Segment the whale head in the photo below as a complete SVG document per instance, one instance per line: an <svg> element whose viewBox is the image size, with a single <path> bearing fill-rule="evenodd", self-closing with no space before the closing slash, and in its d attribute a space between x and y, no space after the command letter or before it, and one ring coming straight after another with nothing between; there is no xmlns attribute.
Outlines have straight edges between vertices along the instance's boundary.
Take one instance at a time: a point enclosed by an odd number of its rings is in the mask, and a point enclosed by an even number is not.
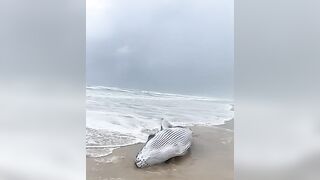
<svg viewBox="0 0 320 180"><path fill-rule="evenodd" d="M136 158L135 163L136 167L141 168L148 166L148 161L149 157L145 156L142 152L141 150L137 155Z"/></svg>
<svg viewBox="0 0 320 180"><path fill-rule="evenodd" d="M163 156L161 150L162 149L151 148L150 145L151 142L149 141L154 141L153 136L154 138L154 135L150 135L146 144L137 155L135 161L135 163L136 167L141 168L142 168L156 164L162 161L163 160Z"/></svg>
<svg viewBox="0 0 320 180"><path fill-rule="evenodd" d="M159 150L155 149L153 149L151 150L144 147L137 155L135 161L135 163L136 167L141 168L142 168L153 165L153 164L157 164L157 163L161 162L161 152Z"/></svg>

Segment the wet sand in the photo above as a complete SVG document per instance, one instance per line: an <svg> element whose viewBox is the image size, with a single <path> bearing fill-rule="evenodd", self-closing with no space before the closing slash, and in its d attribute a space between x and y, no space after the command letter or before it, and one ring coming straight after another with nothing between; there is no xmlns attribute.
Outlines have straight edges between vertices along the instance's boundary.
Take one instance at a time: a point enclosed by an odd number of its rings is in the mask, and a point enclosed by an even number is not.
<svg viewBox="0 0 320 180"><path fill-rule="evenodd" d="M234 142L233 137L233 121L229 121L225 125L212 127L191 127L193 134L193 141L192 146L188 154L182 157L177 157L170 160L169 162L141 169L136 168L134 164L134 160L137 153L143 146L143 144L138 144L124 147L114 150L112 154L101 158L94 158L86 157L87 168L86 172L87 180L161 180L165 179L172 180L214 180L232 180L234 171L233 166L233 146Z"/></svg>

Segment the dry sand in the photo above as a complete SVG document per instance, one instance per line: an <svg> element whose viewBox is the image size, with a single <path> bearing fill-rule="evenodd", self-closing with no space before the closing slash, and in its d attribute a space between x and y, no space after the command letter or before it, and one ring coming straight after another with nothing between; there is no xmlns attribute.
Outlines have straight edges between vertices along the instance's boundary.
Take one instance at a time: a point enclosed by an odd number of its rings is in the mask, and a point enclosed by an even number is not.
<svg viewBox="0 0 320 180"><path fill-rule="evenodd" d="M120 148L114 151L112 154L105 157L97 158L91 158L87 157L87 180L165 180L163 179L172 180L232 180L234 171L233 166L233 121L230 121L226 124L221 126L209 127L191 127L193 134L193 143L189 153L182 157L175 158L166 163L142 169L135 168L134 160L137 153L142 148L143 144L138 144Z"/></svg>

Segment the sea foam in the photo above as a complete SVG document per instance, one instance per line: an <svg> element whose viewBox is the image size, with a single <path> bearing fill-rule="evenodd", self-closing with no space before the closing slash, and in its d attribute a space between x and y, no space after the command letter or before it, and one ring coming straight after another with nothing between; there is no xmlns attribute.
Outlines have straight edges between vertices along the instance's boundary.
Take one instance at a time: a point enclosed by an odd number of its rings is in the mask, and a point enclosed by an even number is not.
<svg viewBox="0 0 320 180"><path fill-rule="evenodd" d="M111 153L113 149L123 146L129 145L141 142L145 142L149 134L157 132L161 126L161 119L164 118L174 125L185 126L201 125L205 126L220 125L233 118L234 114L232 101L213 98L164 93L148 91L129 90L116 88L96 86L94 87L87 87L86 92L87 96L86 127L86 134L87 156L94 157L106 156Z"/></svg>

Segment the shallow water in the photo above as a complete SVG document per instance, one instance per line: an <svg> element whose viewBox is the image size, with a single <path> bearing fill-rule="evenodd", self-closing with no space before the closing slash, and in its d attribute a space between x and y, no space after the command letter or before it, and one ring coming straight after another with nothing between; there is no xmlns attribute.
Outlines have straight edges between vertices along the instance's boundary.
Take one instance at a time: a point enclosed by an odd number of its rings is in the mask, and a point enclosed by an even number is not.
<svg viewBox="0 0 320 180"><path fill-rule="evenodd" d="M220 125L233 118L233 106L231 101L205 97L192 96L173 94L145 91L127 90L116 88L100 87L87 87L87 102L86 127L87 133L86 137L87 151L87 156L96 157L108 155L115 149L119 147L146 141L149 134L157 132L160 128L161 120L163 118L175 125L186 126L201 125L205 126Z"/></svg>

